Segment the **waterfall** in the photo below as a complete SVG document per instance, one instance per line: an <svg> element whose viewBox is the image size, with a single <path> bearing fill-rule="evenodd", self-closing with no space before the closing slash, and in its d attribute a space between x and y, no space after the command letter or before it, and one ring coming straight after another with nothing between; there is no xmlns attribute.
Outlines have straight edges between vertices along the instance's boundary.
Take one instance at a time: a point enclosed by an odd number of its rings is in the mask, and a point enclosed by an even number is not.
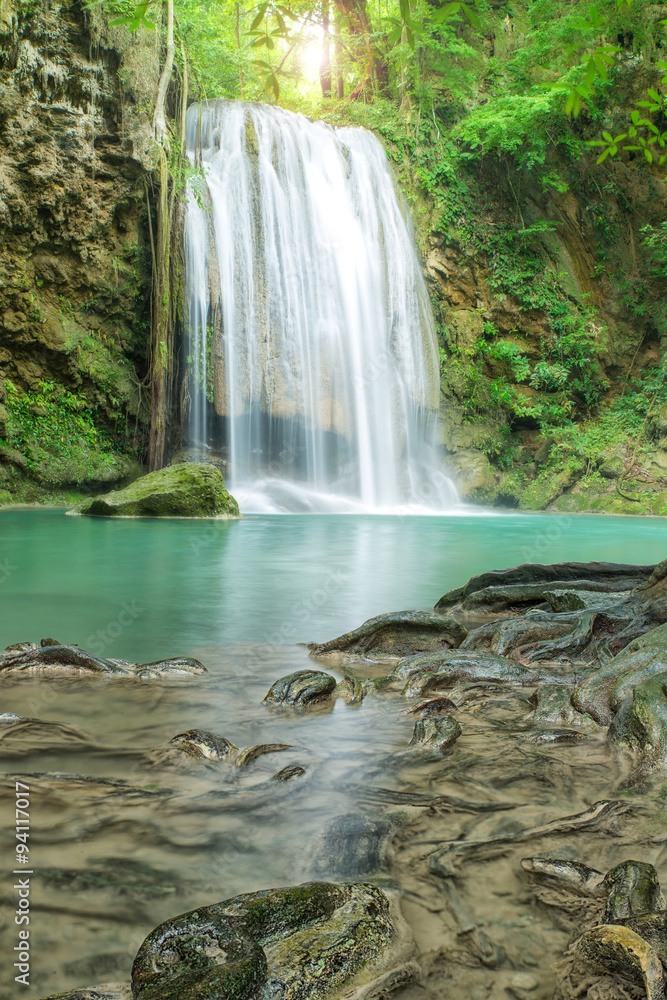
<svg viewBox="0 0 667 1000"><path fill-rule="evenodd" d="M185 440L201 457L222 462L229 488L245 512L444 510L455 501L455 490L436 462L433 445L439 399L439 363L431 309L407 218L382 146L370 132L360 128L333 128L278 108L249 103L214 101L188 109L187 138L191 163L202 167L191 180L185 224L185 286L188 372L186 384Z"/></svg>

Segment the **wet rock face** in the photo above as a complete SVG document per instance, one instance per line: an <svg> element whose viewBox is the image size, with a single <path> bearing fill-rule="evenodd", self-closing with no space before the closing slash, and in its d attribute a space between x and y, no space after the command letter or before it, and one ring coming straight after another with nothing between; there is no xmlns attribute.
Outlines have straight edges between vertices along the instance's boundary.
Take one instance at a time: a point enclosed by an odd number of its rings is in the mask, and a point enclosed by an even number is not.
<svg viewBox="0 0 667 1000"><path fill-rule="evenodd" d="M89 499L75 508L73 513L96 516L207 517L234 517L239 515L238 504L225 488L223 477L219 470L210 465L202 463L183 463L156 471L140 478L124 489Z"/></svg>
<svg viewBox="0 0 667 1000"><path fill-rule="evenodd" d="M321 671L298 671L278 679L271 687L264 699L264 704L271 705L302 708L322 704L333 701L337 687L335 678Z"/></svg>
<svg viewBox="0 0 667 1000"><path fill-rule="evenodd" d="M30 391L43 378L83 395L83 400L110 430L121 406L142 419L135 367L143 365L136 339L140 317L135 296L148 288L148 253L144 177L152 169L150 104L157 84L158 66L154 40L131 36L124 28L108 28L101 7L86 13L78 0L52 0L47 4L8 0L0 5L0 401L5 400L2 388L7 378L18 388ZM49 469L50 482L113 481L128 475L127 459L119 460L113 468L91 455L89 474L79 479L57 478L52 459L5 448L0 458L0 471L22 470L28 457L39 482ZM0 425L7 414L0 409Z"/></svg>
<svg viewBox="0 0 667 1000"><path fill-rule="evenodd" d="M394 934L388 899L376 886L362 884L340 885L319 882L286 889L275 889L241 896L178 916L155 929L140 947L132 968L132 985L134 1000L193 1000L223 996L230 1000L246 1000L267 989L287 1000L336 995L360 970L377 962L391 944Z"/></svg>
<svg viewBox="0 0 667 1000"><path fill-rule="evenodd" d="M333 653L342 653L367 657L397 656L402 657L421 652L426 652L459 647L467 635L467 629L455 619L434 612L404 611L377 616L365 622L356 629L322 644L308 644L312 656Z"/></svg>
<svg viewBox="0 0 667 1000"><path fill-rule="evenodd" d="M598 562L585 563L565 563L546 565L529 563L505 570L496 570L471 578L467 584L444 595L435 606L436 611L484 611L499 613L505 610L515 610L537 605L546 601L548 593L558 590L610 593L629 591L647 582L656 567Z"/></svg>

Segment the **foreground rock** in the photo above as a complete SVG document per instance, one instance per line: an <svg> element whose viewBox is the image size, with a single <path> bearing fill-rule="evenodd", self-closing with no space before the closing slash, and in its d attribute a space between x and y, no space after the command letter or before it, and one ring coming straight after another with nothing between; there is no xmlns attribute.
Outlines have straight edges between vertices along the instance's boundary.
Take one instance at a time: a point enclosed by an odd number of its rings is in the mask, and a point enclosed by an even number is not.
<svg viewBox="0 0 667 1000"><path fill-rule="evenodd" d="M648 632L632 642L618 655L610 660L607 664L591 674L576 687L572 696L572 704L578 711L588 713L601 724L610 725L613 716L627 699L631 698L635 688L652 677L665 671L667 667L667 623Z"/></svg>
<svg viewBox="0 0 667 1000"><path fill-rule="evenodd" d="M52 640L42 640L41 647L31 642L18 643L7 647L0 656L0 676L22 674L45 676L100 676L133 677L144 679L154 679L182 675L199 675L207 672L205 667L198 660L191 658L181 658L167 659L139 665L125 660L98 657L83 650L77 646L60 644Z"/></svg>
<svg viewBox="0 0 667 1000"><path fill-rule="evenodd" d="M320 671L298 671L278 679L271 687L264 699L264 703L270 705L302 708L333 703L337 686L335 678L330 675Z"/></svg>
<svg viewBox="0 0 667 1000"><path fill-rule="evenodd" d="M557 909L559 921L570 910L575 923L582 912L581 897L590 899L588 925L578 928L578 940L566 959L556 969L560 978L556 997L581 996L577 987L591 970L604 979L586 996L627 996L625 992L606 993L607 977L617 977L638 987L648 1000L664 1000L665 964L667 960L667 916L656 870L650 863L631 860L621 862L605 874L580 863L542 856L522 860L521 865L529 874L534 892L542 902Z"/></svg>
<svg viewBox="0 0 667 1000"><path fill-rule="evenodd" d="M183 463L153 472L137 480L125 489L89 499L76 507L71 513L100 516L202 517L239 517L238 503L225 489L223 477L219 470L210 465L202 463Z"/></svg>
<svg viewBox="0 0 667 1000"><path fill-rule="evenodd" d="M451 717L436 717L417 720L415 724L413 735L408 748L443 753L453 745L462 733L461 727L457 720Z"/></svg>
<svg viewBox="0 0 667 1000"><path fill-rule="evenodd" d="M509 658L485 652L454 650L439 653L425 654L406 658L400 661L390 676L388 686L401 690L405 696L424 695L432 691L446 689L461 681L506 685L516 687L524 687L538 684L567 684L569 679L543 670L530 669Z"/></svg>
<svg viewBox="0 0 667 1000"><path fill-rule="evenodd" d="M479 611L499 613L503 611L522 610L547 601L547 594L555 590L580 592L619 593L632 591L648 582L656 567L600 562L580 563L568 562L549 565L529 563L508 569L491 571L472 578L462 587L448 592L435 604L435 612ZM649 599L654 595L647 592L643 599Z"/></svg>
<svg viewBox="0 0 667 1000"><path fill-rule="evenodd" d="M411 958L414 947L411 936L394 905L380 888L362 883L342 885L315 881L300 886L250 893L185 913L158 926L143 942L133 962L131 992L120 993L123 987L100 987L101 1000L130 997L137 1000L250 1000L263 996L278 996L286 1000L332 1000L343 995L357 999L387 995L411 982L420 970ZM94 987L50 996L44 1000L92 1000L96 995Z"/></svg>
<svg viewBox="0 0 667 1000"><path fill-rule="evenodd" d="M572 611L564 610L558 613L532 610L523 615L495 620L474 630L461 646L461 650L483 650L510 657L525 665L542 660L588 663L619 653L634 640L667 620L667 606L663 600L639 604L629 599L603 607L590 607ZM609 600L610 595L588 595Z"/></svg>
<svg viewBox="0 0 667 1000"><path fill-rule="evenodd" d="M342 653L371 658L388 656L403 657L413 654L459 647L468 634L466 628L454 619L434 612L402 611L378 616L370 619L354 630L322 644L308 643L312 656L333 653Z"/></svg>
<svg viewBox="0 0 667 1000"><path fill-rule="evenodd" d="M139 949L132 968L132 991L136 1000L198 1000L203 997L223 996L240 1000L257 996L257 991L268 988L287 1000L338 995L362 969L373 970L372 979L386 971L387 957L396 936L388 899L380 889L360 883L342 886L329 883L308 883L294 888L268 890L241 896L184 914L157 927ZM401 984L411 980L415 969L406 967L397 977Z"/></svg>

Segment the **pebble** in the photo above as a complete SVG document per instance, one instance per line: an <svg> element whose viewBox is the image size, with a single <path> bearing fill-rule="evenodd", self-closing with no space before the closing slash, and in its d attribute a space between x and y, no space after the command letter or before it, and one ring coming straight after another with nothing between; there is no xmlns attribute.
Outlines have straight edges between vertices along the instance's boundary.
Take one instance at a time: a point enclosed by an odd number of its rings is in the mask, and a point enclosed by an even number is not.
<svg viewBox="0 0 667 1000"><path fill-rule="evenodd" d="M536 990L539 985L539 980L535 977L527 973L516 973L510 981L510 985L512 988L526 991Z"/></svg>
<svg viewBox="0 0 667 1000"><path fill-rule="evenodd" d="M488 1000L489 994L488 989L484 986L473 988L471 992L471 1000Z"/></svg>

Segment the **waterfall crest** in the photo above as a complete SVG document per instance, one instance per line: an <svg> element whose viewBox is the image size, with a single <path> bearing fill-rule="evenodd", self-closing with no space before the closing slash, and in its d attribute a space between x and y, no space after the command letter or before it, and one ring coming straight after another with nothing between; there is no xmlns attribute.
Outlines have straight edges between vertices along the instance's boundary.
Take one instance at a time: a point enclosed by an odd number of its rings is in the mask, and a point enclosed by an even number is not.
<svg viewBox="0 0 667 1000"><path fill-rule="evenodd" d="M457 498L451 483L437 468L429 441L435 430L439 400L438 354L430 305L410 231L384 151L372 133L360 128L335 129L279 108L241 102L215 101L188 109L187 134L189 156L204 169L191 183L185 225L185 277L188 372L185 428L189 446L223 457L229 487L245 512L447 509Z"/></svg>

